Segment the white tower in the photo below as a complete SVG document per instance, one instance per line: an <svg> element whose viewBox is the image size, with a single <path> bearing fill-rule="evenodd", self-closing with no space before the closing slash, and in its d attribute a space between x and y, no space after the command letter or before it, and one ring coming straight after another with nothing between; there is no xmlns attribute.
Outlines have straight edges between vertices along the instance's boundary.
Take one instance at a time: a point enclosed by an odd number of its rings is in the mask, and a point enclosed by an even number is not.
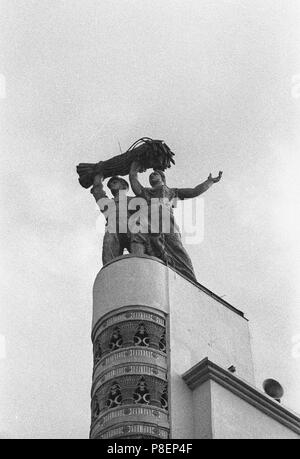
<svg viewBox="0 0 300 459"><path fill-rule="evenodd" d="M94 287L92 339L94 348L94 367L92 391L92 420L90 437L95 439L140 438L173 438L177 439L216 438L299 438L300 430L300 420L296 415L255 387L248 322L242 313L204 287L185 278L155 258L146 256L136 257L128 255L116 259L102 269L97 276Z"/></svg>

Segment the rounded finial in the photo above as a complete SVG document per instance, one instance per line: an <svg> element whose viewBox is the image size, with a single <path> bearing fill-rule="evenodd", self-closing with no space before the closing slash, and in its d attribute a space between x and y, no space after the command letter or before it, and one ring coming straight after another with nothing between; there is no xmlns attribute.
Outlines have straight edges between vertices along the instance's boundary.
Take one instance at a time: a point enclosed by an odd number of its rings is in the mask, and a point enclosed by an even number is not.
<svg viewBox="0 0 300 459"><path fill-rule="evenodd" d="M277 401L280 402L280 401L283 396L284 392L283 388L279 382L273 379L266 379L263 383L263 388L267 395L268 395L273 398Z"/></svg>

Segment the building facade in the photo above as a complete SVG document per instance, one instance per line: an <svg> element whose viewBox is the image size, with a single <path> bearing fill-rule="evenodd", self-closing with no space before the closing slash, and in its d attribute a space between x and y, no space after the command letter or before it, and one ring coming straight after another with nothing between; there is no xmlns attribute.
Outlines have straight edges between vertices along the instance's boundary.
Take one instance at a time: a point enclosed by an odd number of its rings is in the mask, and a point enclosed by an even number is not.
<svg viewBox="0 0 300 459"><path fill-rule="evenodd" d="M116 259L104 267L99 273L94 283L92 336L94 359L91 408L92 414L90 438L95 439L142 439L279 438L299 438L300 428L299 417L255 387L255 381L248 323L243 313L204 287L185 278L155 258L145 256L139 257L128 255Z"/></svg>

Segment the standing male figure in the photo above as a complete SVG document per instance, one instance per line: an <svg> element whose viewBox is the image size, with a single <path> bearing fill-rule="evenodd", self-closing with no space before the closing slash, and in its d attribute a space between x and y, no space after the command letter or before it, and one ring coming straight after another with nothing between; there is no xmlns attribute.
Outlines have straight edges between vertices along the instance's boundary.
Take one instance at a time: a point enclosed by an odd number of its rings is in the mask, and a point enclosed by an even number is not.
<svg viewBox="0 0 300 459"><path fill-rule="evenodd" d="M106 264L115 258L123 255L124 249L126 249L131 253L131 247L130 234L128 228L128 203L131 198L127 196L127 194L129 187L127 181L120 177L114 176L108 181L107 185L113 195L112 199L107 196L103 188L103 177L100 175L96 175L94 179L94 184L91 191L101 211L106 216L106 224L105 233L103 241L102 260L104 266Z"/></svg>

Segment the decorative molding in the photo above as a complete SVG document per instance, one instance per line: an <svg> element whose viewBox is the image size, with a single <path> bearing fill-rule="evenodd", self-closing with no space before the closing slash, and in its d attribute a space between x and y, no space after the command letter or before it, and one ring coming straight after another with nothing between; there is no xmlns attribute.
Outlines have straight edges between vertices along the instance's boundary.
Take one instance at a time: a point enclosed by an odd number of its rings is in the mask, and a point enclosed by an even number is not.
<svg viewBox="0 0 300 459"><path fill-rule="evenodd" d="M128 306L124 306L108 313L101 317L94 326L92 334L92 341L94 341L97 335L101 332L108 328L118 324L121 322L125 322L129 320L141 322L145 321L150 322L165 327L166 323L165 316L162 312L146 306L140 305L132 305Z"/></svg>
<svg viewBox="0 0 300 459"><path fill-rule="evenodd" d="M117 350L112 352L108 355L106 355L98 360L95 364L94 371L95 376L102 371L113 365L119 365L123 363L127 363L129 364L142 362L148 364L155 364L163 368L167 368L167 358L166 354L156 349L155 350L143 347L130 347Z"/></svg>
<svg viewBox="0 0 300 459"><path fill-rule="evenodd" d="M111 438L126 439L132 438L136 439L139 438L143 439L150 438L155 438L168 439L169 435L169 431L154 424L146 423L132 423L127 424L114 426L101 432L100 434L92 438L99 439L113 439Z"/></svg>
<svg viewBox="0 0 300 459"><path fill-rule="evenodd" d="M157 407L151 407L140 405L128 405L115 408L98 417L93 423L91 429L91 436L96 437L99 431L101 432L105 429L112 425L115 427L117 421L118 425L122 423L138 421L158 425L163 428L168 429L169 425L168 420L168 414L163 410Z"/></svg>
<svg viewBox="0 0 300 459"><path fill-rule="evenodd" d="M207 357L200 362L185 373L182 377L190 389L193 390L201 385L208 380L216 382L228 390L267 415L271 417L286 427L299 434L300 434L300 418L295 414L265 394L241 379L211 361Z"/></svg>

